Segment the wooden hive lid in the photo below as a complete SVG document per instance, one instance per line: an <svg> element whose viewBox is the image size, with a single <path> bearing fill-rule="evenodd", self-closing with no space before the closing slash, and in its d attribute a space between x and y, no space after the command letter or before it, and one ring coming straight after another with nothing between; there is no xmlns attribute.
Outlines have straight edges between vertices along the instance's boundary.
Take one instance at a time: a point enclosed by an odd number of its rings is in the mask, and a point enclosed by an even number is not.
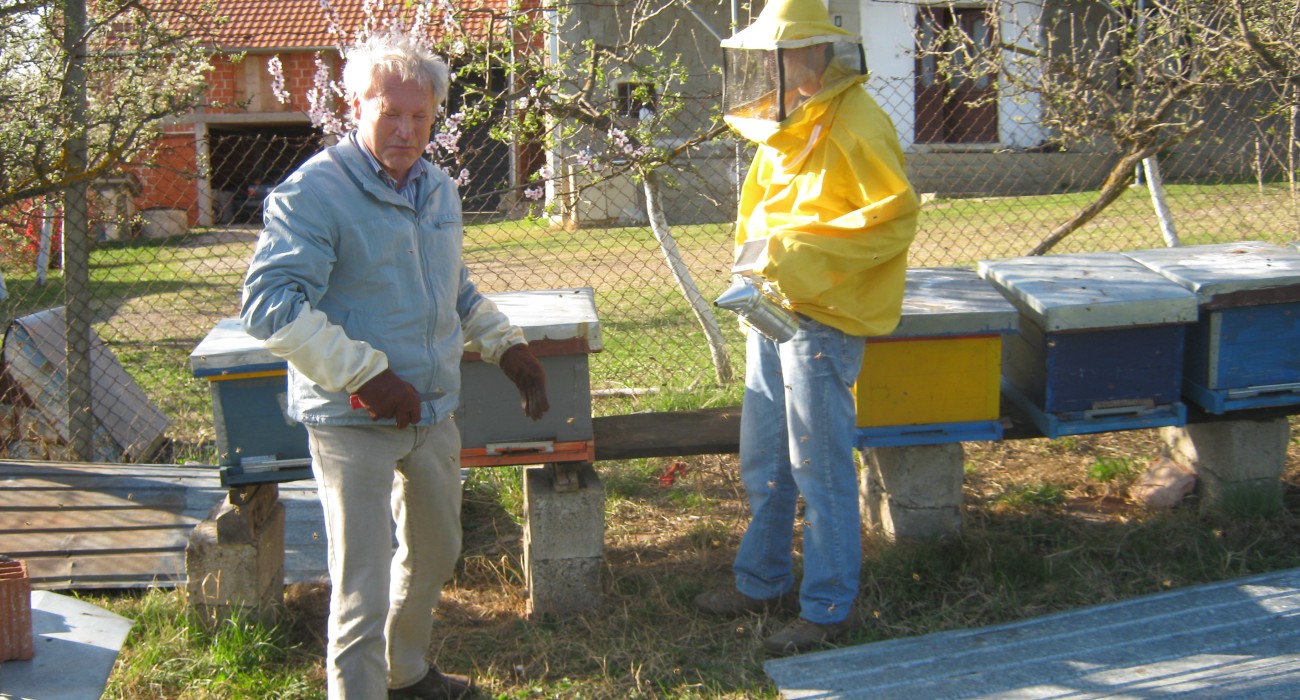
<svg viewBox="0 0 1300 700"><path fill-rule="evenodd" d="M1233 306L1300 300L1300 250L1257 241L1174 247L1130 252L1126 255L1196 294L1201 305Z"/></svg>
<svg viewBox="0 0 1300 700"><path fill-rule="evenodd" d="M979 274L989 280L1027 316L1046 331L1061 331L1191 323L1196 321L1198 312L1196 295L1134 260L1118 252L1036 256L980 261Z"/></svg>
<svg viewBox="0 0 1300 700"><path fill-rule="evenodd" d="M989 281L981 278L972 268L953 267L913 268L908 270L901 319L890 338L998 334L1016 332L1018 312Z"/></svg>

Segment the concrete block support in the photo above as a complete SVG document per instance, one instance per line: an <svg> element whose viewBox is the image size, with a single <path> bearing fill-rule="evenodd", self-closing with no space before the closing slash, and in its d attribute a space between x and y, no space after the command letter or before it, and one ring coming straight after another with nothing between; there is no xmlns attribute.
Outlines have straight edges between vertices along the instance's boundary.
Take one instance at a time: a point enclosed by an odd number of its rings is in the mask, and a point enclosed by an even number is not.
<svg viewBox="0 0 1300 700"><path fill-rule="evenodd" d="M931 538L959 532L961 528L961 515L964 450L961 443L868 448L861 451L862 467L859 476L859 498L864 522L868 527L881 529L891 538Z"/></svg>
<svg viewBox="0 0 1300 700"><path fill-rule="evenodd" d="M579 489L557 492L553 479L553 470L547 467L524 468L524 562L528 597L527 612L529 616L560 615L597 609L601 602L600 572L603 566L604 514L604 486L590 463L577 470Z"/></svg>
<svg viewBox="0 0 1300 700"><path fill-rule="evenodd" d="M187 599L209 623L217 623L237 613L251 615L263 621L274 621L283 600L285 545L285 508L278 498L278 487L274 484L262 484L231 489L228 497L215 507L207 518L193 529L186 549Z"/></svg>
<svg viewBox="0 0 1300 700"><path fill-rule="evenodd" d="M1160 428L1160 436L1172 459L1194 471L1197 477L1202 512L1216 511L1232 514L1260 514L1277 511L1282 505L1281 476L1285 468L1289 429L1289 422L1284 416L1261 420L1239 420Z"/></svg>

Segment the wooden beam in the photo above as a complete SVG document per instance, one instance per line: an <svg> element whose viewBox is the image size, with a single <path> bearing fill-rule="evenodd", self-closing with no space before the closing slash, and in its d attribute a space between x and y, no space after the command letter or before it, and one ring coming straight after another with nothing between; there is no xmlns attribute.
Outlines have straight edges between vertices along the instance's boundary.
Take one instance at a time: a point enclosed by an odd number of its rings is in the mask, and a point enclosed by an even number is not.
<svg viewBox="0 0 1300 700"><path fill-rule="evenodd" d="M592 418L596 461L711 454L734 454L738 452L740 425L740 406L687 411L655 412ZM1202 423L1241 420L1262 420L1300 413L1300 404L1285 406L1239 410L1217 415L1206 413L1188 402L1188 423ZM1004 440L1032 439L1045 437L1010 400L1002 397Z"/></svg>
<svg viewBox="0 0 1300 700"><path fill-rule="evenodd" d="M740 407L721 408L655 413L641 413L593 418L593 436L597 461L669 456L682 456L708 454L733 454L738 452L740 427Z"/></svg>

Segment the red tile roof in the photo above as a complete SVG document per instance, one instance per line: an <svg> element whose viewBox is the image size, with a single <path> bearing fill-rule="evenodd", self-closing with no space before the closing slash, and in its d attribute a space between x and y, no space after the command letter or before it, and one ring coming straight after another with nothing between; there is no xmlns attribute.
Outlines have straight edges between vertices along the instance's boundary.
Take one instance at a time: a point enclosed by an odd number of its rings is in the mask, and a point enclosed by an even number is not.
<svg viewBox="0 0 1300 700"><path fill-rule="evenodd" d="M225 51L298 49L304 50L336 47L353 41L364 20L364 0L328 0L337 24L337 30L331 27L330 14L323 9L321 0L215 0L216 15L227 19L214 27L205 27L216 46ZM470 0L459 4L462 11L461 31L470 39L500 38L506 31L510 0ZM185 15L196 16L206 0L153 0L154 7L175 6ZM436 10L428 23L435 39L445 34L442 10ZM400 15L404 22L411 21L412 13L407 10ZM405 2L377 3L401 7ZM524 7L537 7L535 2L525 2ZM338 29L345 33L342 38L337 33Z"/></svg>

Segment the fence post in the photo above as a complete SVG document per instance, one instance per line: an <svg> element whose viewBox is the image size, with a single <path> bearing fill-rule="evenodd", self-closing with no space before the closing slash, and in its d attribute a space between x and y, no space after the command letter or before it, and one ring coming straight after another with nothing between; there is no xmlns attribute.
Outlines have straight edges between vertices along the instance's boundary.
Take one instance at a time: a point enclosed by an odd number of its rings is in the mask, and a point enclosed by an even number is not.
<svg viewBox="0 0 1300 700"><path fill-rule="evenodd" d="M75 456L82 461L91 461L93 457L93 424L90 411L91 400L89 347L90 343L89 237L88 226L87 186L84 181L77 181L65 191L63 238L65 258L65 281L66 331L69 437ZM88 156L85 132L86 116L85 32L87 19L84 0L75 0L66 4L64 44L69 60L66 84L69 88L66 99L71 100L70 118L71 132L64 145L68 172L78 174L86 169Z"/></svg>
<svg viewBox="0 0 1300 700"><path fill-rule="evenodd" d="M52 243L55 213L55 207L47 200L42 207L41 227L36 264L36 286L41 287L46 286L49 266L49 259Z"/></svg>
<svg viewBox="0 0 1300 700"><path fill-rule="evenodd" d="M1146 171L1146 179L1153 206L1166 246L1171 247L1178 247L1180 243L1173 220L1173 216L1167 202L1167 198L1163 183L1163 179L1158 162L1158 157L1153 155L1146 158L1142 161L1142 166Z"/></svg>

